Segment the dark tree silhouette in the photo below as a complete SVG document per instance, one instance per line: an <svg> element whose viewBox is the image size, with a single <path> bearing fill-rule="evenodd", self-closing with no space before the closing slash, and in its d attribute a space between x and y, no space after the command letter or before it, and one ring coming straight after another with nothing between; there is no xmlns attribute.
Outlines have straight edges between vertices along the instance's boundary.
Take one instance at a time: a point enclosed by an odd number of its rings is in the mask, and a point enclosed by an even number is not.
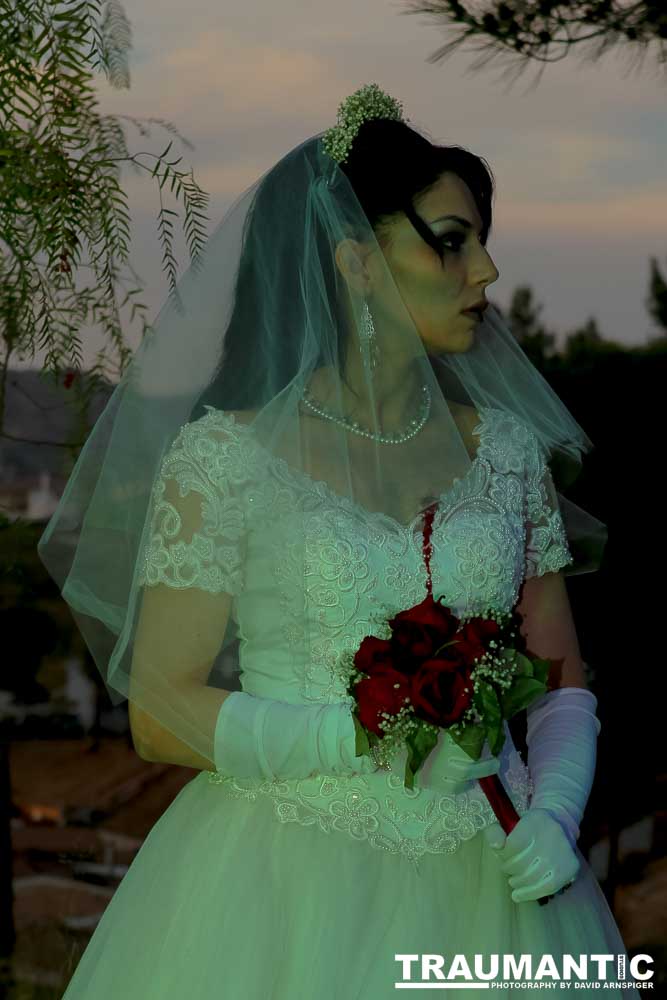
<svg viewBox="0 0 667 1000"><path fill-rule="evenodd" d="M595 63L606 51L625 43L630 55L642 61L650 43L658 43L658 62L667 66L667 8L663 0L651 0L623 5L613 0L601 0L558 2L554 0L533 0L529 2L460 2L456 0L408 0L408 13L428 14L451 35L451 27L461 29L454 37L429 57L431 63L442 61L469 40L481 40L483 44L476 49L484 55L470 67L473 73L498 56L509 56L510 65L504 75L518 78L530 64L539 66L538 83L546 65L567 57L575 46L585 46L584 57Z"/></svg>
<svg viewBox="0 0 667 1000"><path fill-rule="evenodd" d="M516 288L512 296L509 313L506 318L519 344L534 365L540 369L547 367L549 360L554 356L556 348L556 338L554 334L548 332L544 326L539 323L539 315L544 307L536 303L533 298L533 292L529 285L521 285Z"/></svg>
<svg viewBox="0 0 667 1000"><path fill-rule="evenodd" d="M566 341L561 356L565 365L575 367L583 362L591 361L601 354L619 352L624 350L622 346L616 342L605 340L600 333L596 319L591 317L583 327L575 330L566 336Z"/></svg>
<svg viewBox="0 0 667 1000"><path fill-rule="evenodd" d="M652 256L650 259L651 270L649 292L646 303L647 309L649 313L657 325L663 328L664 332L661 337L667 337L667 283L660 270L656 258Z"/></svg>

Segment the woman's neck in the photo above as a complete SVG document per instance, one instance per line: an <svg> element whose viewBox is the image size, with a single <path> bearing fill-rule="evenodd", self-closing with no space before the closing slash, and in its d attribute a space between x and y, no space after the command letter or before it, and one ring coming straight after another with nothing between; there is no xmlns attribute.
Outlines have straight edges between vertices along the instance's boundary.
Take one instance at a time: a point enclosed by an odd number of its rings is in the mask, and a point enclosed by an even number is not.
<svg viewBox="0 0 667 1000"><path fill-rule="evenodd" d="M340 381L340 387L342 412L346 419L355 420L367 428L374 424L370 414L376 413L380 432L404 431L411 421L419 416L422 401L421 394L422 381L418 377L411 361L401 365L382 365L368 377L363 370L360 356L355 356L354 362L346 365L342 376L336 376ZM327 396L338 413L338 400L331 389Z"/></svg>

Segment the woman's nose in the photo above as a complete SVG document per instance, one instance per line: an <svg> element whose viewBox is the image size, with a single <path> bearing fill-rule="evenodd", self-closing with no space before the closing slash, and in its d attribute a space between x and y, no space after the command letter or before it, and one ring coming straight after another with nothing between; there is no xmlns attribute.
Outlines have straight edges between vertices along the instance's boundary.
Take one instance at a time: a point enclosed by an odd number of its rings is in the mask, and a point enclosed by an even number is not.
<svg viewBox="0 0 667 1000"><path fill-rule="evenodd" d="M485 281L488 285L498 280L499 276L499 272L492 258L486 248L482 247L480 251L480 256L477 264L474 270L478 273L478 277Z"/></svg>

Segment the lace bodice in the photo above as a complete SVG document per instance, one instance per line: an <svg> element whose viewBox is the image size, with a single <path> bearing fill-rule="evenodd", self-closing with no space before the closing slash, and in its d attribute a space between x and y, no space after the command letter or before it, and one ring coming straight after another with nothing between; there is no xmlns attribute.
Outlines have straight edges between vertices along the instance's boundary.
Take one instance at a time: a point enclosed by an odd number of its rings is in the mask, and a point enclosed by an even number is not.
<svg viewBox="0 0 667 1000"><path fill-rule="evenodd" d="M383 619L422 600L427 590L421 531L416 519L408 527L365 509L264 451L248 426L235 420L234 415L209 408L205 416L182 427L165 458L154 488L151 530L138 582L231 593L240 642L241 686L247 693L301 703L351 702L337 668L342 655L355 651L366 635L375 634ZM509 610L516 602L524 578L557 570L572 560L560 512L552 501L553 485L543 450L532 430L516 416L492 407L479 410L479 447L467 474L440 499L433 523L431 567L434 594L447 593L449 605L460 615L491 606ZM435 787L403 788L404 757L398 757L392 770L348 777L322 775L288 782L238 778L209 773L224 793L256 801L260 795L272 798L276 820L316 826L319 830L365 840L375 847L416 860L425 853L449 853L496 819L477 781L455 796L446 796ZM528 806L531 780L506 728L500 775L521 814ZM188 537L183 536L178 511L167 498L166 483L177 483L180 498L194 493L201 503L201 526ZM304 657L304 629L308 630L309 657ZM299 539L289 541L298 524Z"/></svg>

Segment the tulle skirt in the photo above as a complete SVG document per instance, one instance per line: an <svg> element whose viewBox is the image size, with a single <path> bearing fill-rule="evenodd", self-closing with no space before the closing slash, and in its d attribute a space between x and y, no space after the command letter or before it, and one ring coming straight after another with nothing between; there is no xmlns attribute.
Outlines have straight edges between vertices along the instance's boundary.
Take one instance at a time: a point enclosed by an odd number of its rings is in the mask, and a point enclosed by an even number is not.
<svg viewBox="0 0 667 1000"><path fill-rule="evenodd" d="M488 989L466 988L467 999L524 993L528 986L501 986L503 955L531 956L533 977L543 955L551 955L560 970L562 955L625 954L622 938L597 880L580 852L581 870L574 885L542 907L537 902L515 903L498 859L480 832L452 854L426 855L416 864L403 855L386 853L350 836L277 820L270 798L260 795L254 802L236 798L202 772L185 786L152 829L104 913L68 985L63 1000L269 1000L394 1000L405 969L397 955L419 955L408 976L412 983L422 981L422 955L442 956L444 979L449 978L454 955L464 956L475 980L475 955L488 973L493 953L499 956L501 975ZM638 1000L640 992L630 985L612 990L616 996ZM617 981L616 963L607 967L607 981ZM589 984L599 979L589 957Z"/></svg>

